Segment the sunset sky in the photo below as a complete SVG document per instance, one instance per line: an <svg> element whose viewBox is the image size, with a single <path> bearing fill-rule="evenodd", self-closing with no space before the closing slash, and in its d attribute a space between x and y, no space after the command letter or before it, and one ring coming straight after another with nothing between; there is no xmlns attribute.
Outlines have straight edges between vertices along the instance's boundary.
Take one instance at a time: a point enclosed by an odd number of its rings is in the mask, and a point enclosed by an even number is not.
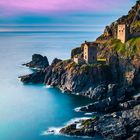
<svg viewBox="0 0 140 140"><path fill-rule="evenodd" d="M111 16L116 16L116 17L123 14L126 14L129 9L135 4L136 0L68 0L18 0L0 0L0 23L41 23L50 22L52 23L56 21L56 22L60 22L62 19L62 23L65 21L70 20L69 17L73 20L80 17L89 17L106 16L110 15Z"/></svg>

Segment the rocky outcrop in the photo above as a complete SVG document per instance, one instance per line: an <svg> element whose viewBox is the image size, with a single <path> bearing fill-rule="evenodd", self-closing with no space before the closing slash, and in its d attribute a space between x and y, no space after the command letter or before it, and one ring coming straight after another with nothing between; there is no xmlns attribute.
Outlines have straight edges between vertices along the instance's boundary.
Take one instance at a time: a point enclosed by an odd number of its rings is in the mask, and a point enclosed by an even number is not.
<svg viewBox="0 0 140 140"><path fill-rule="evenodd" d="M69 125L64 128L63 127L60 131L60 133L73 136L88 136L93 137L95 134L95 132L93 128L92 129L92 124L94 124L96 120L96 118L92 119L90 119L84 120L80 119L80 120L74 123ZM91 124L91 127L88 126Z"/></svg>
<svg viewBox="0 0 140 140"><path fill-rule="evenodd" d="M22 82L26 83L45 83L45 84L60 88L61 89L65 91L69 91L74 93L78 93L82 95L87 96L93 99L94 98L100 99L101 94L102 94L106 92L106 90L104 86L108 84L111 80L112 78L110 74L110 70L109 67L110 66L97 64L93 65L84 64L78 65L70 59L71 60L67 60L63 61L58 59L54 59L51 65L44 69L36 72L32 74L20 77ZM34 82L34 81L36 77L36 82ZM87 82L88 79L88 84ZM98 96L99 96L99 97L95 97Z"/></svg>
<svg viewBox="0 0 140 140"><path fill-rule="evenodd" d="M112 97L111 99L110 97L99 101L97 101L95 102L86 106L82 107L79 108L79 111L86 112L113 112L115 109L116 111L116 109L118 102L117 103L116 98Z"/></svg>
<svg viewBox="0 0 140 140"><path fill-rule="evenodd" d="M123 89L121 90L122 89L118 90L115 94L115 92L111 93L108 97L106 97L103 99L95 101L95 102L85 106L81 107L79 107L77 111L88 112L104 112L104 113L117 111L122 110L132 109L135 106L140 104L140 100L139 96L132 96L134 93L133 92L129 93L125 90Z"/></svg>
<svg viewBox="0 0 140 140"><path fill-rule="evenodd" d="M41 69L43 69L49 66L49 64L48 60L46 56L43 57L43 56L39 54L36 54L32 55L32 61L28 63L24 64L22 64L30 68Z"/></svg>
<svg viewBox="0 0 140 140"><path fill-rule="evenodd" d="M54 66L58 63L62 61L63 60L59 59L55 58L52 62L52 64L50 65Z"/></svg>
<svg viewBox="0 0 140 140"><path fill-rule="evenodd" d="M136 106L132 109L124 111L117 112L110 114L105 115L100 117L96 117L84 120L80 120L75 122L72 124L61 129L60 131L62 134L78 136L87 136L93 137L95 134L99 134L103 136L105 138L113 140L124 140L134 138L134 140L139 140L140 134L140 105Z"/></svg>
<svg viewBox="0 0 140 140"><path fill-rule="evenodd" d="M21 81L22 82L26 84L43 84L44 78L45 80L45 75L46 75L44 71L37 71L33 73L28 75L22 76L19 77Z"/></svg>
<svg viewBox="0 0 140 140"><path fill-rule="evenodd" d="M82 65L78 65L71 60L66 60L68 61L62 61L58 63L54 66L51 65L51 66L47 68L46 73L45 80L44 82L48 85L59 87L65 91L72 91L70 92L85 94L86 96L85 91L86 91L90 89L90 87L93 87L101 83L105 83L109 82L111 77L108 77L109 71L108 66L104 66L100 65L90 66L86 64ZM88 84L87 82L88 79Z"/></svg>

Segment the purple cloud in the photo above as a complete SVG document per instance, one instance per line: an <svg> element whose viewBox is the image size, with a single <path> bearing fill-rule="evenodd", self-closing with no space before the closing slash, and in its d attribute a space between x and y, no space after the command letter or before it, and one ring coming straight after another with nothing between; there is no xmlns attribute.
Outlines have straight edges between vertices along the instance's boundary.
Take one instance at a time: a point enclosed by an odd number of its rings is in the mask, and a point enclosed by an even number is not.
<svg viewBox="0 0 140 140"><path fill-rule="evenodd" d="M122 5L127 4L131 2L131 0L93 0L1 0L0 3L1 14L6 15L16 14L24 12L29 12L46 14L51 13L55 13L62 12L60 13L75 11L93 11L97 12L104 11L109 11Z"/></svg>

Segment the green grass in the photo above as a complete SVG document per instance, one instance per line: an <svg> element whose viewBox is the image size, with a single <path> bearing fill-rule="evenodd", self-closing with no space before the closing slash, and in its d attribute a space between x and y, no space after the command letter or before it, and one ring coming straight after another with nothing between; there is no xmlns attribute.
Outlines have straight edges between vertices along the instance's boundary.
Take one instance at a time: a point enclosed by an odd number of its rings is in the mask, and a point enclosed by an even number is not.
<svg viewBox="0 0 140 140"><path fill-rule="evenodd" d="M136 37L138 38L134 38L130 39L127 43L126 41L126 52L127 56L131 56L129 57L136 55L140 56L140 37Z"/></svg>
<svg viewBox="0 0 140 140"><path fill-rule="evenodd" d="M108 49L108 51L111 50L114 52L116 52L121 55L123 56L121 57L132 57L136 55L140 56L140 37L135 37L137 38L133 38L127 41L126 43L122 43L121 41L117 39L113 39L109 40L106 44L106 46Z"/></svg>
<svg viewBox="0 0 140 140"><path fill-rule="evenodd" d="M138 21L134 22L131 26L131 27L136 28L140 27L140 21Z"/></svg>

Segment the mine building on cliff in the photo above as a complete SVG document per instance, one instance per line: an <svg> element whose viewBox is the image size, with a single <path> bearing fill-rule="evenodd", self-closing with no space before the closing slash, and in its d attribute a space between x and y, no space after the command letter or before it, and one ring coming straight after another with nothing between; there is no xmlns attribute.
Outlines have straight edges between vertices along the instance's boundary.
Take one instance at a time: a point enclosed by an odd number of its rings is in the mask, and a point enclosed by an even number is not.
<svg viewBox="0 0 140 140"><path fill-rule="evenodd" d="M85 40L85 43L83 47L84 51L83 52L83 57L86 63L90 64L98 62L97 61L97 47L98 47L97 43L93 42L86 42Z"/></svg>
<svg viewBox="0 0 140 140"><path fill-rule="evenodd" d="M90 64L96 63L97 61L97 50L98 44L94 42L90 42L84 41L86 42L82 44L82 51L83 49L82 55L76 55L73 57L73 61L77 64L85 63Z"/></svg>
<svg viewBox="0 0 140 140"><path fill-rule="evenodd" d="M120 24L118 25L117 34L117 39L121 40L122 43L125 43L129 38L129 29L126 24Z"/></svg>

